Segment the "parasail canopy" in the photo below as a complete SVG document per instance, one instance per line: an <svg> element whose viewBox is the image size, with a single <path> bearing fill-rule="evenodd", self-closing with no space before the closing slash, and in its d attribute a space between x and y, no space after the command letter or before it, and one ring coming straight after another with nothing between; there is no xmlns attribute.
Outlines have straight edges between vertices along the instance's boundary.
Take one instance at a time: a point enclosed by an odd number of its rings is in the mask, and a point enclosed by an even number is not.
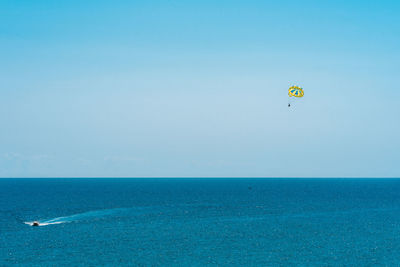
<svg viewBox="0 0 400 267"><path fill-rule="evenodd" d="M291 86L288 91L289 96L292 97L292 96L295 97L303 97L304 95L304 93L303 88L302 88L298 86Z"/></svg>

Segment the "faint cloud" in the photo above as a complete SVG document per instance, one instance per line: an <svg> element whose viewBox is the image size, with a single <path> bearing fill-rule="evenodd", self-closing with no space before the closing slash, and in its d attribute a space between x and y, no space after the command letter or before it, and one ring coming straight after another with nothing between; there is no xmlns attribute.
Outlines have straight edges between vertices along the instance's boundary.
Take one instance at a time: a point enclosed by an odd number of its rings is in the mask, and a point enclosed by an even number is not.
<svg viewBox="0 0 400 267"><path fill-rule="evenodd" d="M1 155L0 158L4 160L20 160L37 161L48 160L53 158L53 156L46 154L38 154L24 155L19 153L13 152L6 152Z"/></svg>
<svg viewBox="0 0 400 267"><path fill-rule="evenodd" d="M111 162L138 162L143 160L142 158L126 156L106 156L105 158L104 156L104 161Z"/></svg>
<svg viewBox="0 0 400 267"><path fill-rule="evenodd" d="M0 155L0 177L24 177L43 176L47 170L51 169L53 164L53 156L46 154L24 154L16 152L6 152Z"/></svg>

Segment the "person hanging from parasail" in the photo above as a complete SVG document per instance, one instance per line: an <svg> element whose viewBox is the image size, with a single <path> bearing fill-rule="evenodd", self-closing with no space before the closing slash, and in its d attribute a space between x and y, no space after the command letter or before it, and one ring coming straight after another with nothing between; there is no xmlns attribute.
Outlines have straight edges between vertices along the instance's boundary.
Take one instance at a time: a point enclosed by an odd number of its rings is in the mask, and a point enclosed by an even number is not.
<svg viewBox="0 0 400 267"><path fill-rule="evenodd" d="M291 107L292 97L298 98L302 98L304 96L304 92L303 88L300 87L296 85L295 86L291 86L288 90L289 100L288 107Z"/></svg>

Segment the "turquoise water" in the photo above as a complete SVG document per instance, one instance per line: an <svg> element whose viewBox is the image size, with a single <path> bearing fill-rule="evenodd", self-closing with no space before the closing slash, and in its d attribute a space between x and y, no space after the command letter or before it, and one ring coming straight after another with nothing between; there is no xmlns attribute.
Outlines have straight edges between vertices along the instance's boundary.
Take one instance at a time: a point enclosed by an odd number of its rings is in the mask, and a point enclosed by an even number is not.
<svg viewBox="0 0 400 267"><path fill-rule="evenodd" d="M400 179L138 179L0 179L0 266L16 265L39 266L98 266L110 265L157 266L384 266L400 266ZM33 227L28 224L37 219L43 226Z"/></svg>

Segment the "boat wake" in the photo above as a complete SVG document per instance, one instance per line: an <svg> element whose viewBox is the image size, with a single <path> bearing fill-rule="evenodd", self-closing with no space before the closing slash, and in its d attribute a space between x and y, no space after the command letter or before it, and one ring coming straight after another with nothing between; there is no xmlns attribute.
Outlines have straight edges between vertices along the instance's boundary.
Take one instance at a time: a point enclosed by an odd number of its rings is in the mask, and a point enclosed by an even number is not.
<svg viewBox="0 0 400 267"><path fill-rule="evenodd" d="M140 216L144 215L157 214L157 215L162 214L168 213L169 210L173 210L180 206L183 210L189 207L200 208L209 208L213 205L183 204L176 206L148 206L142 207L120 208L105 209L101 210L97 210L74 214L73 215L42 220L29 221L23 222L26 224L32 226L44 226L76 222L91 221L103 220L112 217ZM38 222L38 225L34 225L35 222Z"/></svg>
<svg viewBox="0 0 400 267"><path fill-rule="evenodd" d="M39 225L37 226L45 226L57 224L69 223L73 222L91 220L95 220L103 218L105 216L109 216L121 213L129 209L123 208L114 208L116 209L99 210L80 213L68 216L61 217L57 217L52 219L43 220L39 220ZM28 225L33 226L35 221L31 221L27 222L23 222Z"/></svg>
<svg viewBox="0 0 400 267"><path fill-rule="evenodd" d="M45 226L54 224L58 224L65 223L64 221L51 222L47 222L43 221L45 222L39 222L39 225L36 226ZM34 221L30 222L23 222L28 225L33 226L34 222Z"/></svg>

